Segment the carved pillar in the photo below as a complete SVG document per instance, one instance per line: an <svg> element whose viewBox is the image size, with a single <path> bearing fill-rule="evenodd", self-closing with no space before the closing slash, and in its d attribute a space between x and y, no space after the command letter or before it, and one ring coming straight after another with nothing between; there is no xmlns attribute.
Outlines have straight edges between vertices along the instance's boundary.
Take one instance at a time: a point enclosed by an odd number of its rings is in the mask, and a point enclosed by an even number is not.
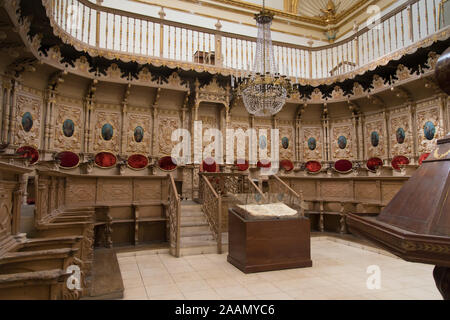
<svg viewBox="0 0 450 320"><path fill-rule="evenodd" d="M296 162L301 161L303 161L301 154L301 119L298 115L295 122L295 160Z"/></svg>
<svg viewBox="0 0 450 320"><path fill-rule="evenodd" d="M384 109L383 114L385 124L385 128L384 132L385 136L385 147L386 151L385 152L385 159L382 159L385 161L385 165L388 165L391 153L390 136L390 129L389 122L390 116L386 110L387 109Z"/></svg>
<svg viewBox="0 0 450 320"><path fill-rule="evenodd" d="M4 97L4 102L3 106L4 108L4 112L2 120L3 125L2 126L2 141L6 143L8 142L8 131L10 119L10 107L11 85L10 81L4 81L3 83Z"/></svg>
<svg viewBox="0 0 450 320"><path fill-rule="evenodd" d="M366 150L364 138L364 115L361 113L359 113L359 118L357 132L358 130L358 141L359 145L358 152L358 159L361 160L368 160L364 158L366 158L365 151Z"/></svg>
<svg viewBox="0 0 450 320"><path fill-rule="evenodd" d="M2 137L3 131L3 125L4 111L6 100L6 90L3 85L0 88L1 92L0 93L0 143L3 143L3 135ZM3 80L2 78L2 82L3 84Z"/></svg>
<svg viewBox="0 0 450 320"><path fill-rule="evenodd" d="M215 33L215 65L219 67L222 67L222 35L218 32ZM219 30L223 27L222 26L219 19L215 25L217 30L217 31L221 31Z"/></svg>
<svg viewBox="0 0 450 320"><path fill-rule="evenodd" d="M163 58L164 56L164 26L161 22L160 27L160 58ZM166 14L163 7L161 7L161 9L158 14L159 14L160 18L161 19L163 20L165 18Z"/></svg>
<svg viewBox="0 0 450 320"><path fill-rule="evenodd" d="M18 189L13 192L13 213L12 211L13 218L12 231L11 229L12 235L17 235L20 231L20 218L22 202L22 185L20 184Z"/></svg>
<svg viewBox="0 0 450 320"><path fill-rule="evenodd" d="M152 109L153 109L153 125L152 144L152 155L153 157L157 157L159 152L157 143L158 123L158 108L155 104Z"/></svg>
<svg viewBox="0 0 450 320"><path fill-rule="evenodd" d="M439 96L440 116L439 127L442 128L442 136L444 136L450 131L449 124L449 120L448 115L449 117L448 108L448 96L446 95L441 95Z"/></svg>
<svg viewBox="0 0 450 320"><path fill-rule="evenodd" d="M46 104L44 122L44 138L43 142L42 149L46 151L50 151L51 147L51 143L53 140L53 112L54 106L56 102L56 91L52 89L48 89L46 93Z"/></svg>
<svg viewBox="0 0 450 320"><path fill-rule="evenodd" d="M418 155L418 136L416 118L416 107L414 102L410 101L409 102L410 119L412 131L411 132L413 144L413 154L414 164L420 155Z"/></svg>
<svg viewBox="0 0 450 320"><path fill-rule="evenodd" d="M350 159L353 160L358 160L360 159L359 154L359 137L357 131L357 127L359 122L356 114L354 112L352 115L352 131L354 139L354 142L352 148L352 152L355 158L357 159Z"/></svg>
<svg viewBox="0 0 450 320"><path fill-rule="evenodd" d="M20 188L22 191L22 202L25 206L27 204L28 192L27 193L28 181L28 174L23 174L21 177Z"/></svg>
<svg viewBox="0 0 450 320"><path fill-rule="evenodd" d="M9 99L10 100L10 104L9 109L10 107L9 116L8 137L8 142L9 142L14 145L14 139L17 128L16 123L16 115L15 113L17 109L16 104L16 95L18 90L20 86L19 82L17 80L13 80L12 84L12 88Z"/></svg>

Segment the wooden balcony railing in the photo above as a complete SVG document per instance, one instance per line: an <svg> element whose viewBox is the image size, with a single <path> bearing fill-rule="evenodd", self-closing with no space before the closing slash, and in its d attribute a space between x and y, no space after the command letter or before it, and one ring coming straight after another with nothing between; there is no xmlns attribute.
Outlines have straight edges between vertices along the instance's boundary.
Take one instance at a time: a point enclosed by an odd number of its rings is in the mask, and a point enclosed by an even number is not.
<svg viewBox="0 0 450 320"><path fill-rule="evenodd" d="M217 242L217 253L220 254L222 253L222 196L216 192L209 180L205 175L200 175L199 180L199 193L201 196L202 209L206 217L213 235Z"/></svg>
<svg viewBox="0 0 450 320"><path fill-rule="evenodd" d="M169 233L170 251L173 256L180 257L180 238L181 216L181 202L180 197L177 190L173 176L169 174L168 177L169 181L168 204L168 211Z"/></svg>
<svg viewBox="0 0 450 320"><path fill-rule="evenodd" d="M160 65L167 64L188 69L198 66L224 73L238 76L250 73L253 67L256 44L255 38L165 20L96 5L86 0L42 0L53 27L65 42L74 44L78 49L88 50L93 49L98 53L118 58L148 62ZM393 54L405 54L404 49L417 44L444 29L448 30L441 21L440 0L409 0L384 16L374 27L367 26L345 39L330 45L313 47L284 43L274 41L274 53L280 72L301 83L338 76L342 76L364 67L374 69L377 65L384 64L391 59Z"/></svg>

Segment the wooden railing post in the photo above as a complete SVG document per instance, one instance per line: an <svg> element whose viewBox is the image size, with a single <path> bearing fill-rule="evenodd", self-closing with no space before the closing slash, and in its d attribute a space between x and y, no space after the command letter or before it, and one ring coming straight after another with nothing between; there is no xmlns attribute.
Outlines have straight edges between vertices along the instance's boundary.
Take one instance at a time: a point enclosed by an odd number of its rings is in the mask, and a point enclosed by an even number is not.
<svg viewBox="0 0 450 320"><path fill-rule="evenodd" d="M164 56L164 24L162 23L160 23L160 56L158 57L163 58ZM161 7L161 11L159 13L161 21L162 20L165 18L166 14L163 7ZM170 51L170 48L169 49Z"/></svg>

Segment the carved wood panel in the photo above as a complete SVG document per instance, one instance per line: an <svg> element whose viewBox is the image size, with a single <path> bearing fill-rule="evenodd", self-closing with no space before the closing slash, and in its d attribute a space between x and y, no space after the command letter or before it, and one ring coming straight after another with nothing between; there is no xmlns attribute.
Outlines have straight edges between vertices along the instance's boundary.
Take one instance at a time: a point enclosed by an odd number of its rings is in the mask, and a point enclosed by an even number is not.
<svg viewBox="0 0 450 320"><path fill-rule="evenodd" d="M16 131L15 139L15 143L19 145L25 145L32 146L36 148L40 147L41 116L42 100L37 97L30 96L19 92L17 96L16 112L15 117L15 133Z"/></svg>
<svg viewBox="0 0 450 320"><path fill-rule="evenodd" d="M83 178L67 178L66 199L66 203L73 205L94 204L96 199L96 179L94 178L89 179Z"/></svg>
<svg viewBox="0 0 450 320"><path fill-rule="evenodd" d="M158 139L157 139L159 154L161 156L170 156L174 147L177 143L171 141L172 134L174 130L180 128L180 119L172 117L160 117L158 123L159 123L158 134Z"/></svg>
<svg viewBox="0 0 450 320"><path fill-rule="evenodd" d="M54 148L59 151L66 151L79 152L81 151L82 135L82 112L81 108L64 105L57 105L56 110L56 121L54 130ZM70 127L73 123L73 132Z"/></svg>

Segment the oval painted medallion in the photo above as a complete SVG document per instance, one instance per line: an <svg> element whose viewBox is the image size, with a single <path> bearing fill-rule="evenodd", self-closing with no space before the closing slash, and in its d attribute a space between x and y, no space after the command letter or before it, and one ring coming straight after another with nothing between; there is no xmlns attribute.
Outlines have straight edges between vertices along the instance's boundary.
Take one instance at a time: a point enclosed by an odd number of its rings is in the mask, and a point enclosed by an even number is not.
<svg viewBox="0 0 450 320"><path fill-rule="evenodd" d="M373 147L377 147L379 144L379 139L380 141L379 133L375 131L371 133L371 143Z"/></svg>
<svg viewBox="0 0 450 320"><path fill-rule="evenodd" d="M347 145L347 138L344 136L340 136L338 139L338 145L340 149L346 149Z"/></svg>
<svg viewBox="0 0 450 320"><path fill-rule="evenodd" d="M288 149L289 147L289 138L285 137L283 137L282 140L282 146L284 149Z"/></svg>
<svg viewBox="0 0 450 320"><path fill-rule="evenodd" d="M134 138L137 143L139 143L143 141L144 137L144 129L140 126L139 126L135 128L134 133Z"/></svg>
<svg viewBox="0 0 450 320"><path fill-rule="evenodd" d="M261 137L260 135L259 142L260 149L264 149L263 150L267 148L267 137L263 135Z"/></svg>
<svg viewBox="0 0 450 320"><path fill-rule="evenodd" d="M66 119L63 124L62 128L64 136L68 137L72 137L74 133L75 129L75 125L73 121L70 119Z"/></svg>
<svg viewBox="0 0 450 320"><path fill-rule="evenodd" d="M424 134L427 140L433 140L435 136L436 132L436 128L433 122L429 121L425 123L424 128Z"/></svg>
<svg viewBox="0 0 450 320"><path fill-rule="evenodd" d="M308 148L312 151L314 151L315 150L317 146L317 142L315 138L313 137L312 137L308 139Z"/></svg>
<svg viewBox="0 0 450 320"><path fill-rule="evenodd" d="M398 128L396 132L396 139L399 144L403 144L405 142L406 136L405 130L402 128Z"/></svg>
<svg viewBox="0 0 450 320"><path fill-rule="evenodd" d="M102 138L106 141L110 141L112 138L114 134L114 130L112 126L113 125L108 124L104 124L101 131Z"/></svg>
<svg viewBox="0 0 450 320"><path fill-rule="evenodd" d="M22 119L22 126L24 131L26 132L30 132L33 126L33 118L30 112L26 112L23 116Z"/></svg>

